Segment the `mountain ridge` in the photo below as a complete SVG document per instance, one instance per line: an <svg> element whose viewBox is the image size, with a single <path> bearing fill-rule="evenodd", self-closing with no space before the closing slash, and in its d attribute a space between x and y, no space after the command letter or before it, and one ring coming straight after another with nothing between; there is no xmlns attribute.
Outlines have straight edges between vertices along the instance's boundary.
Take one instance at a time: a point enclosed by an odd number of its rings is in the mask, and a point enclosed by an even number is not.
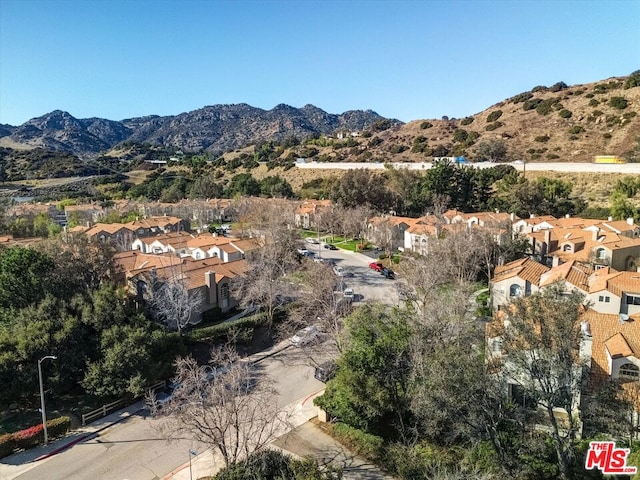
<svg viewBox="0 0 640 480"><path fill-rule="evenodd" d="M462 118L447 118L403 122L382 117L372 110L351 110L338 114L331 114L311 104L298 108L280 103L268 111L245 103L211 105L187 112L166 116L150 115L116 121L99 118L77 119L68 113L58 110L30 120L20 126L0 125L0 146L12 148L43 148L73 153L83 158L97 156L124 142L148 144L197 153L206 152L212 156L268 141L279 142L294 137L298 140L311 139L311 143L285 152L291 158L308 157L318 161L395 162L413 162L429 160L434 157L463 155L472 160L486 159L489 147L500 147L503 159L534 161L591 161L594 154L626 155L632 161L640 161L640 69L625 77L612 77L595 82L570 86L561 81L549 87L537 86L499 102L478 113ZM340 131L357 132L347 140L334 139ZM333 137L318 142L312 141L319 136Z"/></svg>
<svg viewBox="0 0 640 480"><path fill-rule="evenodd" d="M79 119L64 111L58 110L31 119L19 126L0 125L0 146L3 139L9 139L12 146L18 144L34 148L38 147L72 153L84 157L95 156L123 142L147 143L181 149L186 151L220 153L261 141L281 140L288 136L303 137L320 134L329 134L340 129L361 130L380 120L389 120L370 110L352 110L339 114L331 114L310 104L297 108L284 104L276 105L272 110L266 110L241 103L211 105L187 112L166 116L150 115L117 121L96 117ZM398 120L390 119L395 124L401 124Z"/></svg>

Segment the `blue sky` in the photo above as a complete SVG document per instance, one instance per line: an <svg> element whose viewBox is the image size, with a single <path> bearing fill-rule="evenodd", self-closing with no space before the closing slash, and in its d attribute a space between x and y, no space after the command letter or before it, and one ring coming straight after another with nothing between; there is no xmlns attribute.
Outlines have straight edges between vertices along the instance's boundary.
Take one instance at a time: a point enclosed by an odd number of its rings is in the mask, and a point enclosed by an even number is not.
<svg viewBox="0 0 640 480"><path fill-rule="evenodd" d="M571 85L626 75L640 68L640 1L367 1L299 1L83 0L0 0L0 123L16 125L56 109L66 110L77 118L100 117L115 120L151 114L171 115L215 104L245 103L268 110L283 102L298 108L310 103L333 114L353 109L371 109L382 115L403 120L463 116L476 113L504 99L538 85L551 85L559 80Z"/></svg>

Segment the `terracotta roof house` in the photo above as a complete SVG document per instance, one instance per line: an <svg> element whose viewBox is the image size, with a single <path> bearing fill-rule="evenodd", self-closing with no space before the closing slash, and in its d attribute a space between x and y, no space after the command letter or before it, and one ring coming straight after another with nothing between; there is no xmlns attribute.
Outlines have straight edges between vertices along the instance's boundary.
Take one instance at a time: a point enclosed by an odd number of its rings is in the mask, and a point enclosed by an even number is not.
<svg viewBox="0 0 640 480"><path fill-rule="evenodd" d="M586 311L580 317L583 336L581 350L590 360L589 386L593 387L606 380L620 380L625 382L624 388L634 392L636 396L636 409L640 411L640 320L640 272L620 272L608 267L595 270L576 261L571 261L550 269L529 259L522 259L497 268L491 283L493 307L499 310L504 309L512 297L528 295L557 281L563 281L568 290L580 290L585 296ZM487 328L490 344L495 346L497 328ZM502 322L498 313L494 317L494 321ZM529 292L523 287L527 283L531 285ZM505 295L507 287L511 295ZM491 348L491 352L496 352L496 348Z"/></svg>
<svg viewBox="0 0 640 480"><path fill-rule="evenodd" d="M306 200L298 206L295 212L295 225L299 228L309 229L317 227L317 221L319 216L324 212L328 212L333 205L332 200Z"/></svg>
<svg viewBox="0 0 640 480"><path fill-rule="evenodd" d="M199 323L206 312L216 309L221 312L226 312L238 305L238 299L233 296L231 283L232 279L245 274L249 267L245 260L238 260L223 264L219 258L208 258L200 260L195 260L191 258L178 259L179 263L157 267L153 267L149 264L143 264L138 268L127 272L127 282L130 293L136 296L138 302L144 304L148 302L154 283L179 282L184 284L192 298L198 298L200 302L193 312L189 322L193 324Z"/></svg>

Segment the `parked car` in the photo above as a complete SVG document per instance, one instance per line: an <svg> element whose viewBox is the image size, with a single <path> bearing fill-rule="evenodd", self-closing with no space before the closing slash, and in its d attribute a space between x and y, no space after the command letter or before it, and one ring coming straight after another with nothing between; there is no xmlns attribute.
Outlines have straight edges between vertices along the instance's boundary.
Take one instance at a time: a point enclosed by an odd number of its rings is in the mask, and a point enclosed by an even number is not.
<svg viewBox="0 0 640 480"><path fill-rule="evenodd" d="M321 243L316 239L311 237L306 239L307 243L313 244L317 244Z"/></svg>
<svg viewBox="0 0 640 480"><path fill-rule="evenodd" d="M309 253L311 253L305 248L299 248L298 250L297 248L297 253L301 255L305 256Z"/></svg>
<svg viewBox="0 0 640 480"><path fill-rule="evenodd" d="M334 273L338 276L340 277L345 276L345 272L346 273L343 267L339 266L335 266L333 269Z"/></svg>
<svg viewBox="0 0 640 480"><path fill-rule="evenodd" d="M386 278L391 279L395 279L395 274L392 270L387 268L383 268L381 271L381 274L385 276Z"/></svg>
<svg viewBox="0 0 640 480"><path fill-rule="evenodd" d="M302 346L307 345L313 342L317 339L319 333L319 329L317 325L312 325L301 330L292 337L290 341L293 346L301 347Z"/></svg>
<svg viewBox="0 0 640 480"><path fill-rule="evenodd" d="M373 262L369 264L369 268L373 269L376 271L381 272L384 267L381 263L377 262Z"/></svg>
<svg viewBox="0 0 640 480"><path fill-rule="evenodd" d="M335 245L326 243L324 246L324 248L330 250L338 250L338 249Z"/></svg>
<svg viewBox="0 0 640 480"><path fill-rule="evenodd" d="M315 367L314 378L324 383L325 383L332 379L335 375L337 371L337 364L333 361L327 361Z"/></svg>
<svg viewBox="0 0 640 480"><path fill-rule="evenodd" d="M346 298L350 299L352 302L354 299L354 294L353 289L349 288L345 288L343 292L343 296Z"/></svg>

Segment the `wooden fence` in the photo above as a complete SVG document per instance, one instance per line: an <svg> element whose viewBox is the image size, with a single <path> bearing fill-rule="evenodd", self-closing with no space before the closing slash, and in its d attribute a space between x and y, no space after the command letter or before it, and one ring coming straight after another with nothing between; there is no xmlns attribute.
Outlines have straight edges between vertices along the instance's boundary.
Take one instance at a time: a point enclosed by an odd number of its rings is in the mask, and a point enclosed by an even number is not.
<svg viewBox="0 0 640 480"><path fill-rule="evenodd" d="M82 427L94 420L100 418L104 417L110 413L137 400L142 397L137 397L127 403L126 399L120 399L108 404L106 404L94 410L82 415ZM162 381L155 384L149 387L149 391L155 391L166 386L166 382Z"/></svg>

